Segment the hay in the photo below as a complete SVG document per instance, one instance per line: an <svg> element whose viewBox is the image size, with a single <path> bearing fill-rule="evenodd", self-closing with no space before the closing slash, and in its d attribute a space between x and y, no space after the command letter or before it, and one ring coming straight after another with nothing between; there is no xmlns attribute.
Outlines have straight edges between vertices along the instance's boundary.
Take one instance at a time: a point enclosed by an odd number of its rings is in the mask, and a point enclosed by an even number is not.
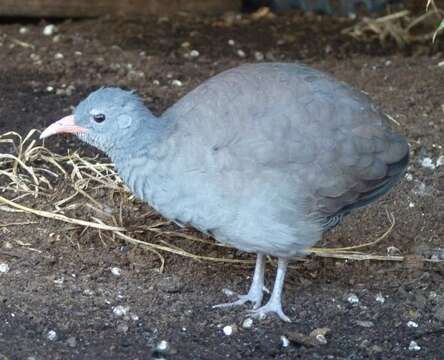
<svg viewBox="0 0 444 360"><path fill-rule="evenodd" d="M188 229L176 230L170 222L158 217L144 224L125 226L123 212L128 206L134 209L140 218L140 206L119 177L112 164L97 157L85 157L76 152L63 156L52 152L43 145L38 145L32 136L38 131L33 129L24 137L14 132L9 132L0 136L0 143L10 147L11 153L0 153L0 190L6 196L0 196L0 211L19 212L70 224L83 233L87 231L96 231L101 241L105 243L105 238L120 239L133 245L143 247L157 256L161 264L160 271L164 267L165 259L162 254L169 253L191 258L200 261L246 264L253 264L254 260L213 256L208 256L208 247L216 248L224 246L202 236L190 234ZM361 245L339 248L314 248L306 251L316 256L355 260L404 261L402 256L390 257L365 253L357 250L372 247L387 238L395 224L394 216L386 212L390 222L388 230L375 240ZM199 243L206 249L204 254L193 253L173 243L180 238L183 244ZM92 210L97 216L85 214L85 218L81 218L65 215L79 208ZM34 199L33 203L48 206L48 210L36 209L23 203L25 199ZM56 190L56 183L63 179L63 184L68 184L68 188L63 191ZM113 199L111 209L102 199ZM9 223L1 226L12 226L26 223ZM52 200L57 196L62 198L56 201Z"/></svg>
<svg viewBox="0 0 444 360"><path fill-rule="evenodd" d="M438 22L444 15L444 11L438 8L432 3L432 9L421 15L415 17L411 15L410 11L404 10L377 18L362 17L357 23L350 27L343 29L341 33L352 37L358 40L372 40L377 39L381 44L385 44L390 40L394 40L399 48L403 48L407 45L413 43L429 42L436 37L436 27L430 27L429 31L423 31L417 34L415 32L419 25L424 24L432 20Z"/></svg>

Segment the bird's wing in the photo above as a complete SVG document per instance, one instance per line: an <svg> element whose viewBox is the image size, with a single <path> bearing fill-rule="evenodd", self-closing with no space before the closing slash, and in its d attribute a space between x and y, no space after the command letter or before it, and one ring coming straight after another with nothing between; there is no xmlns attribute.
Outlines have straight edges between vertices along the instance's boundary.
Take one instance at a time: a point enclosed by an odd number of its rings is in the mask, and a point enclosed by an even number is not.
<svg viewBox="0 0 444 360"><path fill-rule="evenodd" d="M408 160L408 145L403 137L389 129L387 117L374 107L366 95L357 91L325 74L302 65L276 64L245 65L221 74L211 79L196 89L171 109L167 116L172 114L180 119L181 133L189 136L188 142L200 152L200 161L224 175L232 171L245 170L245 183L253 172L257 177L264 176L264 181L270 178L269 174L279 175L284 185L294 184L294 191L304 193L308 212L312 212L328 220L355 207L363 206L383 194L395 183L406 167Z"/></svg>

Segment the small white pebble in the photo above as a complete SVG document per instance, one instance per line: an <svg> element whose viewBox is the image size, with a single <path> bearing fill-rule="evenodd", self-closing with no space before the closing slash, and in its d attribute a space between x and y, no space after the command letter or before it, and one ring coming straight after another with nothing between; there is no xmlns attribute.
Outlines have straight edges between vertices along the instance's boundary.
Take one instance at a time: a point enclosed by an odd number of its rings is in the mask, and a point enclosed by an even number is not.
<svg viewBox="0 0 444 360"><path fill-rule="evenodd" d="M63 276L59 278L54 280L53 283L57 285L62 285L64 282L64 278Z"/></svg>
<svg viewBox="0 0 444 360"><path fill-rule="evenodd" d="M235 45L235 41L233 39L229 39L228 41L228 45L233 46Z"/></svg>
<svg viewBox="0 0 444 360"><path fill-rule="evenodd" d="M172 81L172 85L175 86L180 87L184 84L179 80L176 79Z"/></svg>
<svg viewBox="0 0 444 360"><path fill-rule="evenodd" d="M408 173L405 174L405 179L408 181L412 181L413 179L413 178L412 174Z"/></svg>
<svg viewBox="0 0 444 360"><path fill-rule="evenodd" d="M160 341L157 345L156 348L158 351L165 352L169 347L169 345L167 341L165 340Z"/></svg>
<svg viewBox="0 0 444 360"><path fill-rule="evenodd" d="M161 84L160 83L159 80L153 80L153 85L157 86Z"/></svg>
<svg viewBox="0 0 444 360"><path fill-rule="evenodd" d="M328 342L326 338L323 334L318 334L317 336L316 334L316 339L320 344L324 345L328 343Z"/></svg>
<svg viewBox="0 0 444 360"><path fill-rule="evenodd" d="M47 92L53 92L54 91L54 87L50 86L47 86L46 89Z"/></svg>
<svg viewBox="0 0 444 360"><path fill-rule="evenodd" d="M20 27L19 32L21 34L25 34L29 32L29 29L26 27Z"/></svg>
<svg viewBox="0 0 444 360"><path fill-rule="evenodd" d="M0 273L8 273L10 269L8 264L6 263L0 263Z"/></svg>
<svg viewBox="0 0 444 360"><path fill-rule="evenodd" d="M389 246L387 249L387 255L390 256L396 256L401 254L401 252L397 247L393 246Z"/></svg>
<svg viewBox="0 0 444 360"><path fill-rule="evenodd" d="M418 328L419 325L417 325L419 324L413 321L408 321L407 323L407 327L412 328Z"/></svg>
<svg viewBox="0 0 444 360"><path fill-rule="evenodd" d="M57 32L58 30L56 26L52 24L49 24L45 26L43 30L43 35L48 36L50 36Z"/></svg>
<svg viewBox="0 0 444 360"><path fill-rule="evenodd" d="M120 316L118 317L127 315L128 311L129 311L129 307L127 306L118 305L113 308L113 311L114 315L118 316Z"/></svg>
<svg viewBox="0 0 444 360"><path fill-rule="evenodd" d="M444 65L444 61L439 62L438 65L437 63L438 67L443 67Z"/></svg>
<svg viewBox="0 0 444 360"><path fill-rule="evenodd" d="M287 337L283 336L280 337L282 343L282 347L287 348L289 345L289 341Z"/></svg>
<svg viewBox="0 0 444 360"><path fill-rule="evenodd" d="M246 57L246 53L241 49L238 49L237 51L237 55L242 58L245 58Z"/></svg>
<svg viewBox="0 0 444 360"><path fill-rule="evenodd" d="M52 330L49 330L47 336L48 340L53 341L57 339L57 335L56 331Z"/></svg>
<svg viewBox="0 0 444 360"><path fill-rule="evenodd" d="M131 320L136 321L140 320L139 319L139 316L135 314L130 314L130 316Z"/></svg>
<svg viewBox="0 0 444 360"><path fill-rule="evenodd" d="M351 294L347 297L347 301L351 304L355 304L359 303L359 299L357 295L352 293L353 294Z"/></svg>
<svg viewBox="0 0 444 360"><path fill-rule="evenodd" d="M384 304L385 302L385 297L381 294L383 293L378 293L376 296L375 300L379 303Z"/></svg>
<svg viewBox="0 0 444 360"><path fill-rule="evenodd" d="M82 56L83 53L80 51L75 51L74 54L76 56Z"/></svg>
<svg viewBox="0 0 444 360"><path fill-rule="evenodd" d="M436 166L433 161L433 159L429 157L424 157L420 162L420 164L422 167L432 169L432 170L436 168Z"/></svg>
<svg viewBox="0 0 444 360"><path fill-rule="evenodd" d="M117 267L112 267L111 269L111 273L116 276L120 276L121 274L121 269Z"/></svg>
<svg viewBox="0 0 444 360"><path fill-rule="evenodd" d="M223 327L223 331L226 336L230 336L232 335L234 331L233 332L233 327L230 325L226 325L228 326Z"/></svg>
<svg viewBox="0 0 444 360"><path fill-rule="evenodd" d="M61 53L56 53L54 56L55 59L63 59L64 57L65 56Z"/></svg>
<svg viewBox="0 0 444 360"><path fill-rule="evenodd" d="M230 297L235 295L235 291L234 293L232 290L225 288L223 288L222 292L223 292L225 296Z"/></svg>
<svg viewBox="0 0 444 360"><path fill-rule="evenodd" d="M254 53L255 60L258 61L263 61L264 59L264 54L262 52L256 51Z"/></svg>
<svg viewBox="0 0 444 360"><path fill-rule="evenodd" d="M83 291L83 294L90 296L95 294L94 293L91 289L86 289Z"/></svg>
<svg viewBox="0 0 444 360"><path fill-rule="evenodd" d="M251 318L247 318L243 321L242 326L243 328L248 329L252 328L253 324L253 319Z"/></svg>
<svg viewBox="0 0 444 360"><path fill-rule="evenodd" d="M416 205L412 202L409 202L409 208L414 208L415 206Z"/></svg>
<svg viewBox="0 0 444 360"><path fill-rule="evenodd" d="M409 345L408 349L411 351L417 351L421 350L421 348L418 344L417 342L412 340Z"/></svg>
<svg viewBox="0 0 444 360"><path fill-rule="evenodd" d="M195 50L191 50L189 54L191 56L189 57L196 58L200 56L200 55L199 51Z"/></svg>

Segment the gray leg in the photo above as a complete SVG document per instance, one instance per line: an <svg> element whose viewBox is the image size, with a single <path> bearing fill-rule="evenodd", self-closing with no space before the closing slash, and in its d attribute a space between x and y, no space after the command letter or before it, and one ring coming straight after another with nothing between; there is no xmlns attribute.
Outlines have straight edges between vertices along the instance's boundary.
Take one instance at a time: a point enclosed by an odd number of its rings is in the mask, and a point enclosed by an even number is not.
<svg viewBox="0 0 444 360"><path fill-rule="evenodd" d="M212 306L215 308L228 307L233 306L242 305L250 301L253 305L253 309L259 308L262 302L263 297L264 285L264 277L266 260L264 255L258 253L252 282L249 290L246 295L237 295L239 300L229 303L225 303Z"/></svg>
<svg viewBox="0 0 444 360"><path fill-rule="evenodd" d="M268 313L274 313L279 316L279 318L287 322L291 322L290 318L285 315L282 309L282 305L281 300L283 289L286 271L287 270L288 260L283 258L278 258L278 267L275 281L272 293L269 300L266 305L251 311L252 315L261 319L265 318Z"/></svg>

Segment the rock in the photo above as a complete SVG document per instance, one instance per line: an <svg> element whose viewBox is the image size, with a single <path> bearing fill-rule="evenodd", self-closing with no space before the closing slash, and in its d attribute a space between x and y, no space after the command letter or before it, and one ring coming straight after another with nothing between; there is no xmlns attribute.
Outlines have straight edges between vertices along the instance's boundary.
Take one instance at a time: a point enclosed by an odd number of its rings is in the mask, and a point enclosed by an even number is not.
<svg viewBox="0 0 444 360"><path fill-rule="evenodd" d="M289 341L287 337L285 336L281 336L280 338L282 343L282 347L287 348L289 345Z"/></svg>
<svg viewBox="0 0 444 360"><path fill-rule="evenodd" d="M52 330L48 331L47 335L47 339L51 341L55 341L57 339L57 335L56 331Z"/></svg>
<svg viewBox="0 0 444 360"><path fill-rule="evenodd" d="M242 328L247 329L248 329L252 328L253 324L253 319L251 318L247 318L243 321L242 326Z"/></svg>
<svg viewBox="0 0 444 360"><path fill-rule="evenodd" d="M223 326L223 331L226 336L230 336L236 333L237 331L238 330L236 325L234 324L232 325L228 325L224 327Z"/></svg>
<svg viewBox="0 0 444 360"><path fill-rule="evenodd" d="M42 32L43 32L43 35L48 36L50 36L54 34L58 31L57 27L53 24L49 24L45 26Z"/></svg>
<svg viewBox="0 0 444 360"><path fill-rule="evenodd" d="M417 342L412 340L409 345L408 349L411 351L417 351L421 350L421 348L417 343Z"/></svg>
<svg viewBox="0 0 444 360"><path fill-rule="evenodd" d="M176 293L181 292L184 286L184 284L181 279L177 276L173 275L172 276L168 276L162 279L158 284L159 289L164 292L169 293Z"/></svg>
<svg viewBox="0 0 444 360"><path fill-rule="evenodd" d="M114 315L119 316L119 317L127 315L127 314L129 311L129 306L125 306L120 305L113 307L113 311Z"/></svg>
<svg viewBox="0 0 444 360"><path fill-rule="evenodd" d="M77 341L75 337L69 337L66 341L66 343L68 346L73 348L77 346Z"/></svg>
<svg viewBox="0 0 444 360"><path fill-rule="evenodd" d="M352 293L347 296L347 300L350 304L355 305L359 303L359 299L357 295L353 293Z"/></svg>
<svg viewBox="0 0 444 360"><path fill-rule="evenodd" d="M9 265L6 263L0 263L0 273L8 273L10 269Z"/></svg>

